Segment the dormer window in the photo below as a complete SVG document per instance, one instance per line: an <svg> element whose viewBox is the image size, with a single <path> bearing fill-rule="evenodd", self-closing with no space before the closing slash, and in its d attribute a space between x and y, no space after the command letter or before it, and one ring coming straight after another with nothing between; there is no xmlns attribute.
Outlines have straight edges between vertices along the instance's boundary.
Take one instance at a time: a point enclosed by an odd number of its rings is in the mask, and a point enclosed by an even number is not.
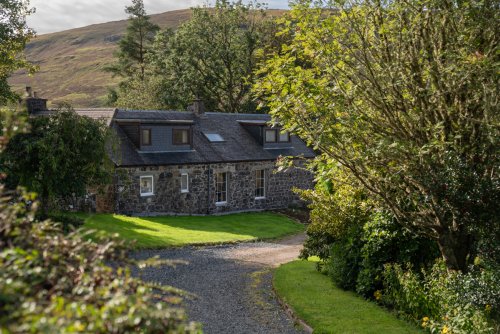
<svg viewBox="0 0 500 334"><path fill-rule="evenodd" d="M151 129L147 129L143 128L141 130L141 145L144 146L150 146L151 144Z"/></svg>
<svg viewBox="0 0 500 334"><path fill-rule="evenodd" d="M277 143L277 142L281 143L285 143L290 142L290 136L288 132L282 132L278 129L266 129L265 132L265 142L268 143Z"/></svg>
<svg viewBox="0 0 500 334"><path fill-rule="evenodd" d="M279 142L290 142L290 136L288 132L280 132L279 135Z"/></svg>
<svg viewBox="0 0 500 334"><path fill-rule="evenodd" d="M190 138L190 130L188 129L173 129L173 136L172 143L175 145L189 145L191 141Z"/></svg>

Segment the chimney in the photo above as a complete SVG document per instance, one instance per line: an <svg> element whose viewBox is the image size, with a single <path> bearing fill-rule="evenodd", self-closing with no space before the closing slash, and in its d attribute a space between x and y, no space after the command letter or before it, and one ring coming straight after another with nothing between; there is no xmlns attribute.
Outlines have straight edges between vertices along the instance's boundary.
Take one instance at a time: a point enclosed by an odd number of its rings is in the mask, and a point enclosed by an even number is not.
<svg viewBox="0 0 500 334"><path fill-rule="evenodd" d="M197 97L193 101L192 107L193 113L197 116L203 116L205 113L205 107L202 99L201 99Z"/></svg>
<svg viewBox="0 0 500 334"><path fill-rule="evenodd" d="M33 114L35 112L47 110L47 99L39 98L37 92L32 93L32 88L28 86L26 88L26 96L23 101L29 114Z"/></svg>

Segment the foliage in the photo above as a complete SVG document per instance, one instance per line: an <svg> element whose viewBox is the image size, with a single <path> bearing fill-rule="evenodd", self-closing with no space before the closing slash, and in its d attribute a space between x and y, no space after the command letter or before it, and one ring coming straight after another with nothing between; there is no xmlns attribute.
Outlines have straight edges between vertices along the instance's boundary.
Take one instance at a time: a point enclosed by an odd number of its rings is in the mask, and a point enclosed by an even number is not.
<svg viewBox="0 0 500 334"><path fill-rule="evenodd" d="M150 65L146 64L146 79L142 79L136 75L129 77L125 85L121 85L114 101L111 100L113 106L129 109L134 109L139 110L143 109L156 110L162 109L163 105L158 100L158 96L163 93L161 82L159 81L157 77L152 76L149 69Z"/></svg>
<svg viewBox="0 0 500 334"><path fill-rule="evenodd" d="M481 235L481 231L493 231L498 236L498 215L496 211L500 196L498 173L499 115L498 110L499 18L498 1L450 1L444 0L368 1L299 2L284 20L281 34L290 36L291 42L263 64L255 90L263 97L275 120L323 153L317 160L317 165L349 174L348 181L363 188L372 195L377 207L383 208L414 233L432 238L438 242L442 256L450 268L465 270L474 257L474 243Z"/></svg>
<svg viewBox="0 0 500 334"><path fill-rule="evenodd" d="M18 198L10 198L1 185L0 208L0 265L2 269L0 276L0 330L13 333L42 332L49 333L98 332L126 333L135 332L144 333L195 332L194 324L187 324L182 310L177 306L179 299L178 294L166 288L147 285L138 279L131 276L130 270L105 265L111 263L120 264L131 263L128 259L125 242L114 239L104 239L97 243L89 241L87 235L81 231L71 232L66 236L55 223L48 221L38 222L34 220L36 202L30 211ZM33 194L25 194L23 200L33 200ZM152 265L156 261L151 261L140 265Z"/></svg>
<svg viewBox="0 0 500 334"><path fill-rule="evenodd" d="M318 168L316 172L318 181L314 189L299 191L299 194L309 203L310 215L310 224L307 229L308 236L300 257L306 259L310 256L318 256L323 260L329 258L331 246L335 241L340 239L354 226L363 226L371 214L372 207L370 201L365 194L359 187L355 187L347 182L347 175L339 173L334 169L324 169Z"/></svg>
<svg viewBox="0 0 500 334"><path fill-rule="evenodd" d="M43 211L46 215L51 200L57 196L64 197L74 195L78 196L84 194L87 186L105 184L110 178L112 170L112 164L108 157L111 134L109 127L103 122L77 115L71 108L64 108L49 117L36 117L29 120L31 131L27 133L21 133L12 138L6 149L1 155L1 162L2 171L8 174L7 183L11 188L21 185L39 194L43 205Z"/></svg>
<svg viewBox="0 0 500 334"><path fill-rule="evenodd" d="M377 299L376 291L382 289L382 276L384 265L392 263L410 263L416 267L425 267L431 263L438 254L435 243L427 239L414 236L406 229L397 224L386 214L374 212L364 222L353 224L338 238L331 244L329 257L325 261L324 270L332 279L335 284L344 289L355 291L364 297Z"/></svg>
<svg viewBox="0 0 500 334"><path fill-rule="evenodd" d="M360 223L352 226L348 229L343 237L333 243L330 247L330 256L325 262L325 270L332 279L335 284L342 289L355 291L358 276L361 270L361 249L363 245L362 240L362 235L363 227Z"/></svg>
<svg viewBox="0 0 500 334"><path fill-rule="evenodd" d="M419 333L419 330L406 322L396 318L393 314L371 302L357 296L351 292L344 291L334 286L328 278L315 270L314 263L306 261L294 261L285 264L276 269L273 278L273 285L279 297L289 305L297 316L313 328L314 333Z"/></svg>
<svg viewBox="0 0 500 334"><path fill-rule="evenodd" d="M146 80L147 54L150 49L156 34L161 29L157 25L152 23L145 10L143 0L132 0L131 6L126 6L125 11L129 16L129 22L124 37L119 41L118 50L115 54L117 62L105 68L106 70L125 79L119 85L118 90L110 89L107 103L114 106L120 98L125 99L131 97L143 96L148 90L143 90ZM131 102L132 100L122 101L119 103ZM124 106L131 108L132 106Z"/></svg>
<svg viewBox="0 0 500 334"><path fill-rule="evenodd" d="M399 311L415 321L421 322L421 326L428 329L433 333L443 332L456 333L493 333L499 329L498 312L500 297L500 274L498 270L476 268L465 274L459 272L447 270L443 262L437 262L430 271L414 272L411 268L405 271L399 264L387 265L384 272L384 292L382 296L382 302L389 306L396 307Z"/></svg>
<svg viewBox="0 0 500 334"><path fill-rule="evenodd" d="M64 233L68 233L74 231L74 230L83 226L85 221L83 218L73 215L62 213L48 213L44 218L42 214L35 215L36 219L41 221L44 220L49 219L54 222L60 223L61 229Z"/></svg>
<svg viewBox="0 0 500 334"><path fill-rule="evenodd" d="M145 10L143 0L132 0L132 5L126 6L125 11L129 16L129 23L127 27L125 35L119 42L119 49L115 56L118 58L116 63L107 69L114 74L126 78L136 74L143 80L145 72L146 55L150 47L159 28L158 26L150 22L150 19Z"/></svg>
<svg viewBox="0 0 500 334"><path fill-rule="evenodd" d="M382 284L384 265L391 263L410 264L417 268L430 266L434 260L439 254L438 248L435 242L424 237L415 236L407 229L397 224L388 214L380 213L374 213L363 227L361 238L362 244L360 251L361 261L359 265L361 269L356 280L356 291L360 294L366 297L376 297L374 293L379 289L382 289Z"/></svg>
<svg viewBox="0 0 500 334"><path fill-rule="evenodd" d="M29 1L9 0L2 0L0 7L0 106L8 102L14 102L17 96L10 90L7 80L10 75L17 70L23 68L27 69L30 73L36 69L25 58L23 52L25 48L27 41L35 35L34 31L26 26L26 16L34 12L29 6Z"/></svg>
<svg viewBox="0 0 500 334"><path fill-rule="evenodd" d="M163 89L158 98L166 106L173 108L186 108L195 97L202 99L209 110L231 112L255 112L255 102L249 90L255 79L253 73L256 68L257 51L263 44L264 37L269 31L261 5L254 2L244 5L242 1L230 2L226 0L216 0L215 8L203 7L193 8L191 19L180 26L175 32L167 31L158 35L152 53L152 61L159 77L163 79Z"/></svg>
<svg viewBox="0 0 500 334"><path fill-rule="evenodd" d="M173 246L180 246L190 244L218 244L228 242L246 241L276 238L304 231L302 225L282 215L271 213L244 213L219 216L169 216L147 217L128 217L119 215L97 214L86 219L84 227L91 230L104 231L109 234L119 234L122 239L135 242L135 246L139 248L153 248Z"/></svg>

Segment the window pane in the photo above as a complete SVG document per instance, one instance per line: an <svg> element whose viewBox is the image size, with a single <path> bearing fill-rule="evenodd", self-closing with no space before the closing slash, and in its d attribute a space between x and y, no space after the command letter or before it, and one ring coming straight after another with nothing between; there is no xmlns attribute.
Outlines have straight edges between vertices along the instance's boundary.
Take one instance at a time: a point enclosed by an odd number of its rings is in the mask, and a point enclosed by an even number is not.
<svg viewBox="0 0 500 334"><path fill-rule="evenodd" d="M188 192L188 174L182 174L181 177L181 191L184 192Z"/></svg>
<svg viewBox="0 0 500 334"><path fill-rule="evenodd" d="M287 132L283 133L280 133L279 136L279 141L282 142L289 142L290 138L289 137L289 133Z"/></svg>
<svg viewBox="0 0 500 334"><path fill-rule="evenodd" d="M185 145L189 144L190 140L189 135L189 130L187 129L173 129L173 144L178 145Z"/></svg>
<svg viewBox="0 0 500 334"><path fill-rule="evenodd" d="M142 145L151 145L151 130L149 129L142 129Z"/></svg>
<svg viewBox="0 0 500 334"><path fill-rule="evenodd" d="M141 177L140 180L140 191L141 195L144 194L152 194L153 192L153 178L148 176L149 177Z"/></svg>
<svg viewBox="0 0 500 334"><path fill-rule="evenodd" d="M217 173L216 176L216 202L226 202L227 200L227 173Z"/></svg>
<svg viewBox="0 0 500 334"><path fill-rule="evenodd" d="M265 131L265 141L268 142L276 142L276 130L272 129L273 130L269 130L269 129Z"/></svg>
<svg viewBox="0 0 500 334"><path fill-rule="evenodd" d="M255 175L255 197L257 198L261 198L265 197L265 171L263 170L257 170Z"/></svg>

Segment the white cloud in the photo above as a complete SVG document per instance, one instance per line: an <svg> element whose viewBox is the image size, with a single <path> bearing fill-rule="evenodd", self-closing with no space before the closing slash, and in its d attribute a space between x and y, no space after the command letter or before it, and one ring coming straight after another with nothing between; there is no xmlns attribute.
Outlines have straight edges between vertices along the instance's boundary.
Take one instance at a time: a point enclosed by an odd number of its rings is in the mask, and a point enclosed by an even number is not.
<svg viewBox="0 0 500 334"><path fill-rule="evenodd" d="M40 34L64 30L88 25L92 24L124 19L128 16L124 12L124 7L128 5L132 2L128 0L88 0L84 1L76 0L30 0L31 6L36 8L36 13L28 18L28 24ZM144 1L147 12L151 14L180 9L206 4L206 0L146 0ZM287 8L288 0L271 0L267 2L269 8Z"/></svg>

